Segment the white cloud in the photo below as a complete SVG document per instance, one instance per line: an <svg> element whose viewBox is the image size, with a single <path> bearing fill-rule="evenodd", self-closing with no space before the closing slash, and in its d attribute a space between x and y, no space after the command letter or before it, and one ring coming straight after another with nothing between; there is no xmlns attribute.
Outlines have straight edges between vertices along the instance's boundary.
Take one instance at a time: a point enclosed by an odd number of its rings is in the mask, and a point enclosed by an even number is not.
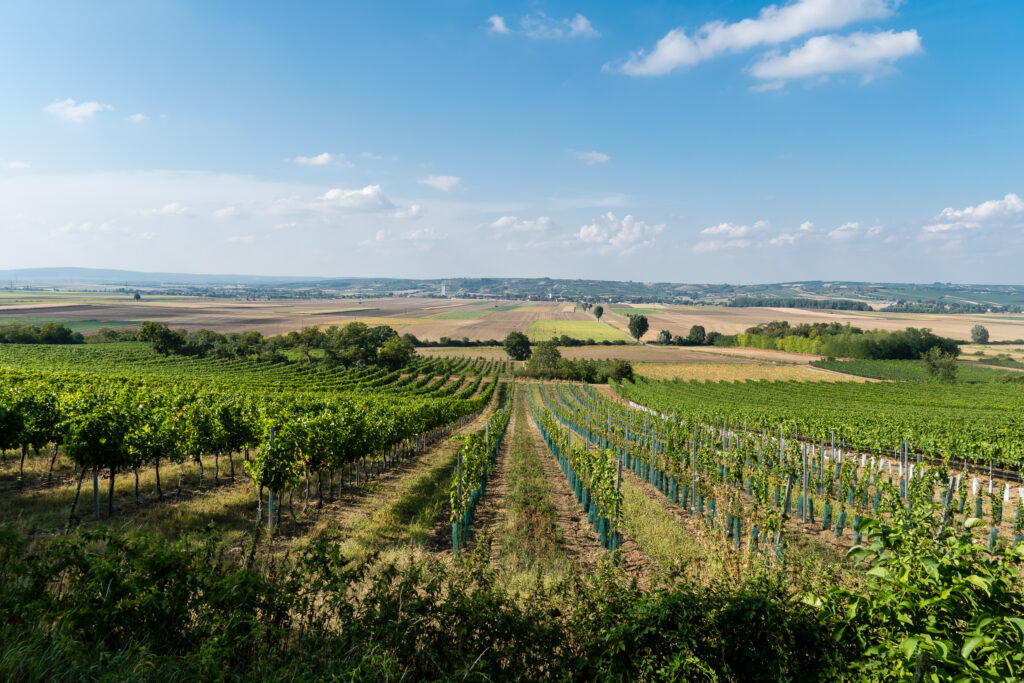
<svg viewBox="0 0 1024 683"><path fill-rule="evenodd" d="M147 121L149 117L144 114L140 113L136 113L131 115L126 118L131 121L137 123L141 123Z"/></svg>
<svg viewBox="0 0 1024 683"><path fill-rule="evenodd" d="M144 216L159 216L180 215L186 212L186 208L179 203L173 202L157 208L142 210L139 213Z"/></svg>
<svg viewBox="0 0 1024 683"><path fill-rule="evenodd" d="M791 245L814 231L814 224L810 221L805 221L800 225L798 230L794 232L783 232L772 238L768 241L772 245Z"/></svg>
<svg viewBox="0 0 1024 683"><path fill-rule="evenodd" d="M419 217L422 212L422 206L419 204L413 204L407 209L398 209L392 214L395 219L414 219Z"/></svg>
<svg viewBox="0 0 1024 683"><path fill-rule="evenodd" d="M387 156L381 155L371 152L362 152L360 155L362 158L374 160L399 161L399 157L396 155Z"/></svg>
<svg viewBox="0 0 1024 683"><path fill-rule="evenodd" d="M746 248L750 246L751 242L745 239L730 239L726 240L709 240L699 242L693 246L694 253L706 253L724 249L741 248Z"/></svg>
<svg viewBox="0 0 1024 683"><path fill-rule="evenodd" d="M763 8L757 18L749 18L733 23L714 21L705 24L690 36L684 28L673 29L661 39L650 53L639 52L632 55L621 68L624 73L634 76L652 76L663 75L727 53L739 52L762 46L777 45L809 33L837 29L855 22L888 17L902 0L798 0L784 6L770 5Z"/></svg>
<svg viewBox="0 0 1024 683"><path fill-rule="evenodd" d="M783 80L851 72L864 74L867 78L889 66L895 60L922 52L921 39L915 29L897 33L890 30L876 33L855 33L849 36L827 35L812 37L803 45L785 54L773 53L764 57L750 68L751 74L760 79L770 81L773 86Z"/></svg>
<svg viewBox="0 0 1024 683"><path fill-rule="evenodd" d="M106 110L113 110L112 106L92 101L77 103L74 99L68 98L64 100L56 100L44 108L45 111L67 121L75 123L81 123L90 118L98 112Z"/></svg>
<svg viewBox="0 0 1024 683"><path fill-rule="evenodd" d="M549 216L540 216L535 220L522 220L514 216L503 216L490 224L494 228L500 233L511 232L541 232L550 230L552 226L552 222Z"/></svg>
<svg viewBox="0 0 1024 683"><path fill-rule="evenodd" d="M722 236L732 238L737 238L746 236L753 232L764 228L768 226L767 222L763 221L756 221L753 226L742 225L738 225L726 222L711 226L702 230L700 234L712 236Z"/></svg>
<svg viewBox="0 0 1024 683"><path fill-rule="evenodd" d="M605 163L610 161L611 157L607 154L595 151L585 152L576 151L574 153L578 159L587 165L592 166Z"/></svg>
<svg viewBox="0 0 1024 683"><path fill-rule="evenodd" d="M213 216L218 219L226 219L236 217L239 213L238 209L233 206L229 206L214 211Z"/></svg>
<svg viewBox="0 0 1024 683"><path fill-rule="evenodd" d="M0 167L9 170L26 170L30 168L30 165L27 163L19 161L0 161Z"/></svg>
<svg viewBox="0 0 1024 683"><path fill-rule="evenodd" d="M295 157L294 162L301 165L315 166L338 165L348 167L355 167L351 163L343 160L343 155L324 152L316 155L307 157L301 156Z"/></svg>
<svg viewBox="0 0 1024 683"><path fill-rule="evenodd" d="M1007 227L1024 224L1024 201L1017 194L1008 193L1001 199L988 201L961 209L946 208L929 223L922 228L925 237L949 239L962 237L964 233L979 231L989 228Z"/></svg>
<svg viewBox="0 0 1024 683"><path fill-rule="evenodd" d="M598 38L601 34L592 25L588 18L578 12L573 18L552 18L541 12L523 17L520 23L523 31L527 36L537 39L590 38Z"/></svg>
<svg viewBox="0 0 1024 683"><path fill-rule="evenodd" d="M487 19L490 25L489 30L494 33L503 34L509 34L509 29L505 23L504 18L498 15L493 15Z"/></svg>
<svg viewBox="0 0 1024 683"><path fill-rule="evenodd" d="M461 179L457 176L443 175L431 175L426 178L419 181L422 184L430 186L441 191L448 192L459 189L464 189L461 183Z"/></svg>
<svg viewBox="0 0 1024 683"><path fill-rule="evenodd" d="M604 253L619 253L625 255L653 245L657 234L661 233L665 228L665 224L651 225L636 219L630 214L620 220L613 213L608 212L591 223L580 227L577 236L578 241L598 248Z"/></svg>
<svg viewBox="0 0 1024 683"><path fill-rule="evenodd" d="M858 238L872 238L877 236L884 231L884 227L879 225L864 228L860 222L848 222L838 227L827 233L826 237L833 240L845 242Z"/></svg>
<svg viewBox="0 0 1024 683"><path fill-rule="evenodd" d="M333 188L324 193L321 198L329 207L361 211L374 211L394 208L394 204L384 195L380 185L368 185L361 189L351 189Z"/></svg>

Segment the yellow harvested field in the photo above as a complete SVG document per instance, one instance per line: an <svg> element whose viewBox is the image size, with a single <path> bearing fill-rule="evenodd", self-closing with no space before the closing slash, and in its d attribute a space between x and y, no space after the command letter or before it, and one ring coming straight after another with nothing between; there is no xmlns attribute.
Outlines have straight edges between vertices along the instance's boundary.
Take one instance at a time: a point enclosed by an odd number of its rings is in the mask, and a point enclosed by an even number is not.
<svg viewBox="0 0 1024 683"><path fill-rule="evenodd" d="M515 308L514 310L520 312L554 312L558 309L550 305L528 305ZM572 312L572 308L570 308L568 312Z"/></svg>
<svg viewBox="0 0 1024 683"><path fill-rule="evenodd" d="M636 373L648 378L659 380L738 381L753 380L786 381L790 380L807 381L863 381L849 375L827 372L808 366L782 365L770 365L750 363L638 363L633 365Z"/></svg>
<svg viewBox="0 0 1024 683"><path fill-rule="evenodd" d="M352 322L361 322L371 327L380 326L389 326L396 330L418 323L422 322L426 319L417 318L397 317L369 317L353 316L348 317L318 321L317 325L337 325L342 326Z"/></svg>

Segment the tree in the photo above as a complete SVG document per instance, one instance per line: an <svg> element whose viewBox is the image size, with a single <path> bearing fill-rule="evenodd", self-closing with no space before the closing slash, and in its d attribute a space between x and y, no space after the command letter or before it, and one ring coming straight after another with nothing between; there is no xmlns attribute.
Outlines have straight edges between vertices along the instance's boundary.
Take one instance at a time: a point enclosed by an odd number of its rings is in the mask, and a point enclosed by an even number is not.
<svg viewBox="0 0 1024 683"><path fill-rule="evenodd" d="M532 355L528 364L528 368L531 373L553 375L557 369L558 361L562 358L557 346L554 342L549 341L538 343L533 351Z"/></svg>
<svg viewBox="0 0 1024 683"><path fill-rule="evenodd" d="M672 335L670 331L666 330L659 331L659 333L656 340L658 344L663 344L667 345L672 343Z"/></svg>
<svg viewBox="0 0 1024 683"><path fill-rule="evenodd" d="M141 294L137 291L136 290L133 297L134 301L141 301Z"/></svg>
<svg viewBox="0 0 1024 683"><path fill-rule="evenodd" d="M631 314L629 317L629 323L628 325L630 333L638 342L649 329L649 324L646 316L641 314Z"/></svg>
<svg viewBox="0 0 1024 683"><path fill-rule="evenodd" d="M386 367L391 370L396 370L406 365L412 358L415 354L415 348L411 342L404 338L400 338L396 336L385 341L378 353L378 363Z"/></svg>
<svg viewBox="0 0 1024 683"><path fill-rule="evenodd" d="M690 328L687 338L688 345L705 345L707 338L706 332L704 327L699 325L695 325Z"/></svg>
<svg viewBox="0 0 1024 683"><path fill-rule="evenodd" d="M929 374L933 377L945 382L955 382L957 375L957 368L955 356L949 353L944 352L937 346L928 349L922 356Z"/></svg>
<svg viewBox="0 0 1024 683"><path fill-rule="evenodd" d="M188 340L178 332L173 331L166 325L150 321L142 322L137 335L137 340L151 342L153 350L159 354L166 355L179 352Z"/></svg>
<svg viewBox="0 0 1024 683"><path fill-rule="evenodd" d="M603 306L599 305L595 305L593 309L593 313L596 319L600 320L604 312Z"/></svg>
<svg viewBox="0 0 1024 683"><path fill-rule="evenodd" d="M986 344L989 340L989 332L983 325L977 324L971 330L971 338L973 343L978 344Z"/></svg>
<svg viewBox="0 0 1024 683"><path fill-rule="evenodd" d="M532 352L529 340L525 333L514 331L508 334L505 339L503 345L505 351L512 360L523 361L530 358Z"/></svg>

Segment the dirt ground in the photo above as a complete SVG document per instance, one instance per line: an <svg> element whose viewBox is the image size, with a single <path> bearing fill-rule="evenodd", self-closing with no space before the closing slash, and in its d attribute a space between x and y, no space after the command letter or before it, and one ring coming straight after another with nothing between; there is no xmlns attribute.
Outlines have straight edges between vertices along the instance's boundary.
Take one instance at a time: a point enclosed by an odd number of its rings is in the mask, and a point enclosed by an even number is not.
<svg viewBox="0 0 1024 683"><path fill-rule="evenodd" d="M661 329L668 329L672 334L685 336L692 325L703 325L707 331L716 331L726 334L735 334L757 324L774 320L785 320L793 324L818 322L848 324L865 329L899 330L908 327L927 328L940 335L969 341L971 328L978 323L988 328L992 342L1024 338L1024 316L992 314L962 315L887 313L872 311L842 311L752 307L746 308L664 306L655 308L665 311L656 315L648 314L649 330L645 337L647 341L653 340ZM604 319L620 329L627 330L627 318L606 308ZM649 304L640 308L652 308Z"/></svg>

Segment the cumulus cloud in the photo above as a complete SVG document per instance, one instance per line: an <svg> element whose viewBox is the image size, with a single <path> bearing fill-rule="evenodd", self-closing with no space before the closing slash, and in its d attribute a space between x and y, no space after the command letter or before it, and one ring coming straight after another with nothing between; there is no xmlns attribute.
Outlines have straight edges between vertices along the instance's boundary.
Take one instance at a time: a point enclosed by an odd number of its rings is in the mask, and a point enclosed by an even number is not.
<svg viewBox="0 0 1024 683"><path fill-rule="evenodd" d="M763 8L757 18L749 18L736 22L713 21L705 24L690 35L681 27L669 31L648 54L642 51L633 54L620 68L624 73L634 76L659 76L726 54L745 51L754 48L781 44L807 34L827 30L834 30L855 22L883 18L890 15L901 0L798 0L784 6L770 5Z"/></svg>
<svg viewBox="0 0 1024 683"><path fill-rule="evenodd" d="M156 208L141 210L140 214L144 216L163 216L180 215L186 213L186 208L178 202L172 202Z"/></svg>
<svg viewBox="0 0 1024 683"><path fill-rule="evenodd" d="M503 216L490 224L499 234L509 232L542 232L550 230L552 226L552 222L549 216L540 216L535 220L522 220L514 216Z"/></svg>
<svg viewBox="0 0 1024 683"><path fill-rule="evenodd" d="M381 185L369 185L359 189L333 188L324 193L321 198L325 205L332 208L360 211L372 211L390 209L394 208L393 203L384 194Z"/></svg>
<svg viewBox="0 0 1024 683"><path fill-rule="evenodd" d="M504 17L497 15L493 15L488 18L489 28L490 32L501 34L508 34L510 31L505 22Z"/></svg>
<svg viewBox="0 0 1024 683"><path fill-rule="evenodd" d="M577 158L588 166L591 166L606 163L612 158L607 154L595 151L586 152L576 151L574 153Z"/></svg>
<svg viewBox="0 0 1024 683"><path fill-rule="evenodd" d="M213 216L218 219L226 219L236 217L239 213L238 209L233 206L229 206L214 211Z"/></svg>
<svg viewBox="0 0 1024 683"><path fill-rule="evenodd" d="M88 101L79 103L70 97L64 100L56 100L50 104L44 107L45 111L66 121L74 123L82 123L97 113L106 110L112 110L113 106L92 101Z"/></svg>
<svg viewBox="0 0 1024 683"><path fill-rule="evenodd" d="M769 240L770 245L791 245L814 231L814 224L810 221L805 221L799 227L797 231L787 232L782 232Z"/></svg>
<svg viewBox="0 0 1024 683"><path fill-rule="evenodd" d="M989 228L1011 227L1024 224L1024 201L1017 194L1008 193L1001 199L987 201L980 204L962 209L947 208L922 228L923 237L930 238L955 239L971 232L979 232Z"/></svg>
<svg viewBox="0 0 1024 683"><path fill-rule="evenodd" d="M876 237L884 231L884 227L880 225L865 227L859 222L848 222L834 229L827 233L826 237L835 241L846 242L859 238L863 239Z"/></svg>
<svg viewBox="0 0 1024 683"><path fill-rule="evenodd" d="M711 236L717 236L731 238L738 238L746 236L752 232L767 227L767 222L763 221L757 221L751 226L741 225L725 222L703 229L700 234Z"/></svg>
<svg viewBox="0 0 1024 683"><path fill-rule="evenodd" d="M786 80L842 73L861 73L868 79L901 58L922 52L921 39L916 30L897 32L891 30L874 33L855 33L849 36L827 35L812 37L803 45L785 54L773 53L764 57L750 68L750 73L757 78L770 81L768 85L774 87Z"/></svg>
<svg viewBox="0 0 1024 683"><path fill-rule="evenodd" d="M324 152L313 156L301 156L295 157L294 162L301 165L312 166L341 165L341 166L352 167L352 164L343 160L343 155Z"/></svg>
<svg viewBox="0 0 1024 683"><path fill-rule="evenodd" d="M615 253L628 254L652 246L656 236L664 230L665 224L651 225L636 219L630 214L620 220L613 213L608 212L591 223L580 227L576 236L579 242L599 249L604 253Z"/></svg>
<svg viewBox="0 0 1024 683"><path fill-rule="evenodd" d="M573 18L560 18L548 17L543 11L523 17L520 23L523 31L527 36L537 39L588 38L598 38L601 34L592 25L588 18L578 12Z"/></svg>
<svg viewBox="0 0 1024 683"><path fill-rule="evenodd" d="M413 204L406 209L398 209L392 214L394 218L402 220L403 219L411 219L418 218L422 212L422 207L418 204Z"/></svg>
<svg viewBox="0 0 1024 683"><path fill-rule="evenodd" d="M129 121L136 123L140 123L144 122L148 120L148 116L142 113L136 113L127 117Z"/></svg>
<svg viewBox="0 0 1024 683"><path fill-rule="evenodd" d="M430 175L419 181L422 184L427 185L441 191L450 192L459 189L464 189L461 180L458 176L444 175Z"/></svg>
<svg viewBox="0 0 1024 683"><path fill-rule="evenodd" d="M0 161L0 168L8 170L26 170L30 168L30 165L27 163L19 161Z"/></svg>

